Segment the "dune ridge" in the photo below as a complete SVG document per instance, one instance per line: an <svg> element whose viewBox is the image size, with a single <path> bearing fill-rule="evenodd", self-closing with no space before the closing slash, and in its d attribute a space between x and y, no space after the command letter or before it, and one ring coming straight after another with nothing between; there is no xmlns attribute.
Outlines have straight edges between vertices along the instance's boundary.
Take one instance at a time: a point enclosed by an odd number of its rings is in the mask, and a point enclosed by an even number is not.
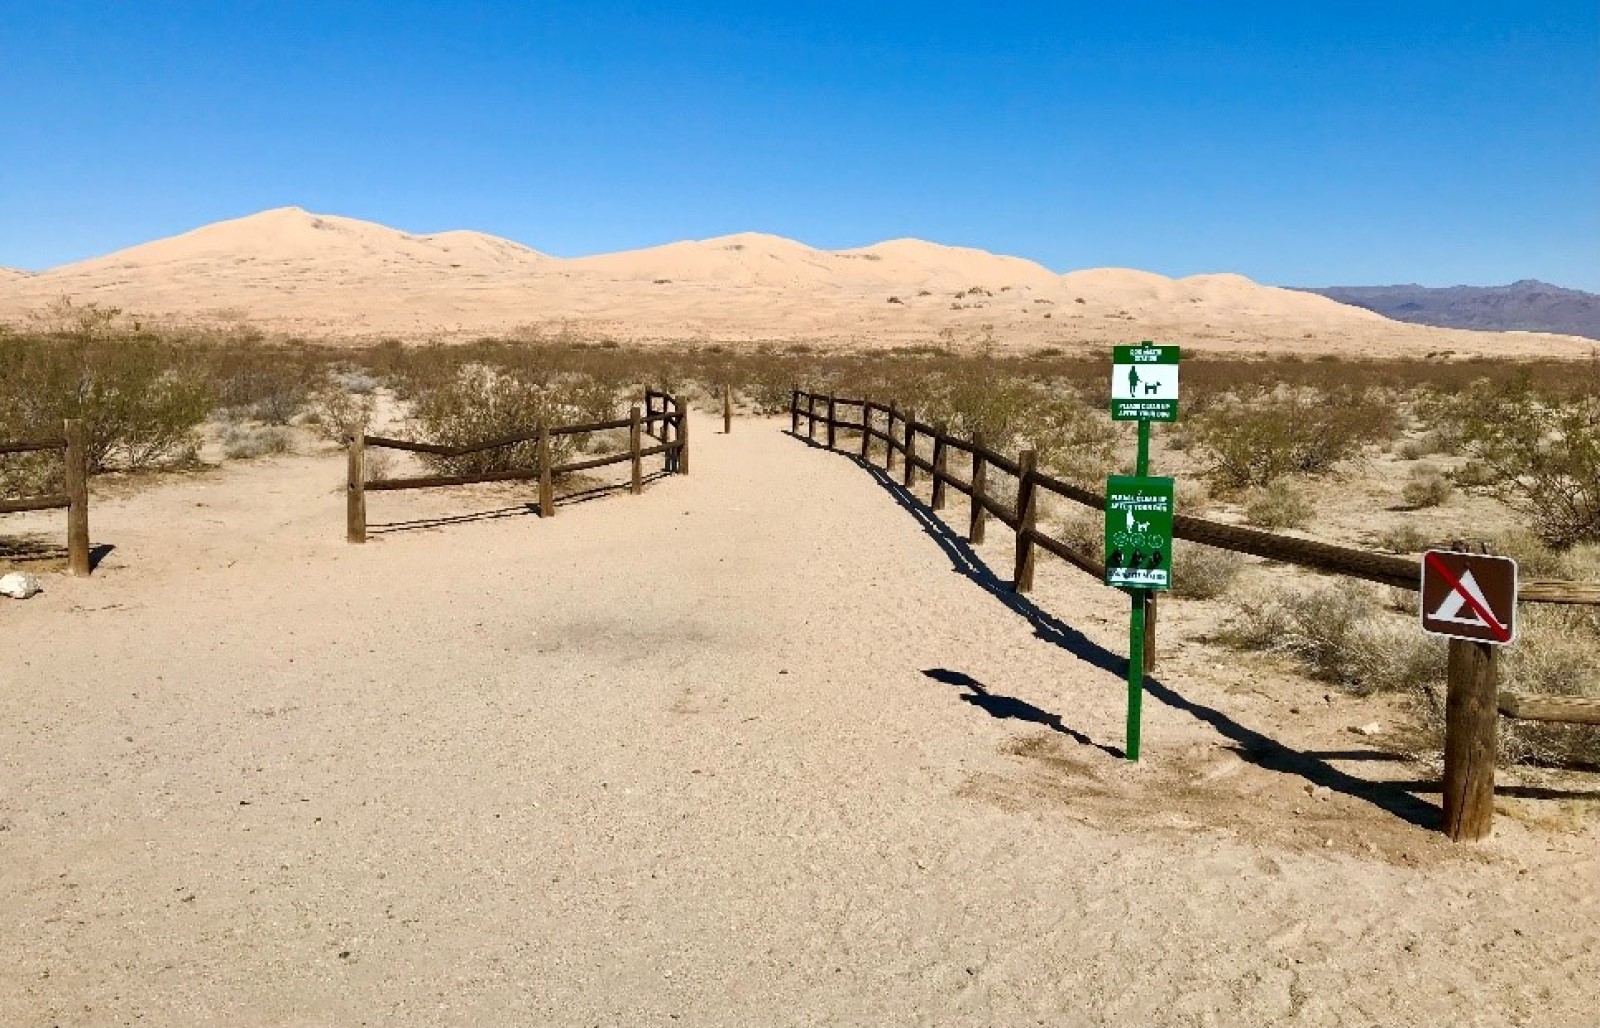
<svg viewBox="0 0 1600 1028"><path fill-rule="evenodd" d="M35 273L0 270L0 321L17 322L62 296L119 307L143 317L185 324L249 324L271 333L356 341L382 337L447 339L552 326L627 340L790 340L866 346L923 342L976 343L1006 348L1081 347L1135 338L1169 339L1200 350L1349 355L1586 353L1589 344L1574 337L1463 331L1406 324L1314 294L1262 285L1235 273L1174 278L1130 268L1094 268L1059 274L1031 260L914 239L896 239L834 252L770 234L749 232L576 258L555 258L512 240L463 229L421 235L358 219L284 206Z"/></svg>

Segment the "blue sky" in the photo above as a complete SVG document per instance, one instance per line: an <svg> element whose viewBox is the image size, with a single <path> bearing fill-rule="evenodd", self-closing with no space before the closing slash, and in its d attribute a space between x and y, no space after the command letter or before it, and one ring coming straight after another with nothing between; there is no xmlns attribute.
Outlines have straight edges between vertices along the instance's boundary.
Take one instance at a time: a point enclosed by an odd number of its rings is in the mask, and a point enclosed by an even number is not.
<svg viewBox="0 0 1600 1028"><path fill-rule="evenodd" d="M7 3L0 6L0 264L38 269L257 210L291 204L416 230L478 228L565 256L757 229L833 249L907 235L1027 256L1058 270L1120 264L1175 275L1231 270L1277 284L1498 283L1528 276L1600 291L1600 3L1133 3L980 5L825 3L151 3Z"/></svg>

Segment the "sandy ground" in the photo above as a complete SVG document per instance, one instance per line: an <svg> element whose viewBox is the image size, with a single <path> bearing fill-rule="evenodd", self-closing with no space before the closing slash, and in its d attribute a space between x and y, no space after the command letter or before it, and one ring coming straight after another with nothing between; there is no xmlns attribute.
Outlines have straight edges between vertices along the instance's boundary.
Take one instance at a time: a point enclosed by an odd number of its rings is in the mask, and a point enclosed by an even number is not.
<svg viewBox="0 0 1600 1028"><path fill-rule="evenodd" d="M1381 702L1330 695L1218 657L1188 638L1180 604L1164 623L1162 669L1146 700L1144 761L1121 760L1123 598L1045 558L1033 603L1008 596L1009 533L975 554L908 496L850 460L785 437L776 422L739 421L731 437L697 421L692 475L564 507L553 520L529 517L525 489L372 495L373 544L343 543L342 459L334 452L241 465L95 501L95 539L116 546L90 581L50 574L44 595L0 608L0 1024L180 1024L1593 1025L1600 1002L1597 794L1506 785L1493 841L1453 847L1433 831L1438 795L1425 772L1349 726L1394 716ZM5 528L55 528L53 516L27 515Z"/></svg>
<svg viewBox="0 0 1600 1028"><path fill-rule="evenodd" d="M1182 343L1189 352L1387 357L1481 356L1582 358L1595 350L1595 341L1547 334L1463 331L1404 324L1315 295L1262 285L1235 274L1205 274L1176 279L1130 268L1093 268L1058 274L1030 260L913 239L892 240L857 249L829 251L773 235L748 233L570 259L553 257L505 239L467 230L420 235L356 219L281 207L30 275L0 276L0 322L27 326L60 297L121 308L145 326L257 332L351 342L385 338L461 340L488 334L607 337L643 343L801 341L863 348L916 344L989 345L1014 350L1095 348L1142 338Z"/></svg>

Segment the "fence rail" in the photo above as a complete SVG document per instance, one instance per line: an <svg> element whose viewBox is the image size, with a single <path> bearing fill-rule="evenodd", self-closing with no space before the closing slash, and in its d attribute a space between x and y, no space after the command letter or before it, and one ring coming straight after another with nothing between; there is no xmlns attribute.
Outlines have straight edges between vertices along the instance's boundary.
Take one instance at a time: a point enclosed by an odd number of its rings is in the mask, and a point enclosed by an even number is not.
<svg viewBox="0 0 1600 1028"><path fill-rule="evenodd" d="M70 419L63 422L63 435L58 438L30 440L0 441L0 455L7 455L60 450L63 455L62 492L0 501L0 514L59 509L67 509L67 545L69 569L74 576L85 577L92 573L88 513L88 465L86 441L82 421Z"/></svg>
<svg viewBox="0 0 1600 1028"><path fill-rule="evenodd" d="M646 391L647 415L635 404L628 418L577 425L544 425L492 439L456 446L357 434L349 439L347 477L347 540L353 544L367 541L366 493L445 487L484 483L532 480L539 481L538 517L555 515L553 477L623 463L631 463L630 491L635 494L642 492L642 460L663 454L668 473L688 474L687 405L672 395L652 389ZM367 481L364 454L369 447L455 458L529 442L538 443L535 466L462 475L436 475ZM551 438L624 429L630 432L626 451L557 464L551 461ZM644 436L659 441L657 446L643 446ZM651 426L659 426L659 435L650 431Z"/></svg>
<svg viewBox="0 0 1600 1028"><path fill-rule="evenodd" d="M1036 550L1042 550L1100 579L1105 575L1102 561L1037 528L1038 496L1049 493L1091 509L1105 510L1105 496L1038 471L1034 450L1024 450L1015 461L984 445L982 439L960 440L943 427L918 420L913 410L868 399L825 396L794 388L791 400L791 432L798 437L805 417L805 438L816 442L818 425L825 427L825 446L837 450L839 429L859 434L859 458L871 464L875 445L882 443L885 471L893 471L899 457L904 487L915 487L919 471L931 476L930 509L943 509L948 487L970 497L968 541L982 543L989 515L1016 533L1013 590L1024 594L1032 589ZM1452 640L1448 672L1450 689L1446 722L1445 829L1454 839L1477 839L1487 835L1492 814L1496 714L1527 720L1600 724L1600 701L1498 690L1492 647ZM1421 589L1421 564L1406 558L1272 533L1185 515L1174 515L1175 538L1413 591ZM1521 581L1518 592L1520 602L1600 606L1600 584L1537 578ZM1142 652L1146 672L1155 670L1156 594L1146 593ZM996 471L1016 479L1016 505L1008 506L989 491L989 475ZM971 456L971 477L962 478L947 467L951 449ZM929 458L919 454L919 441L926 436L932 444ZM841 409L858 417L840 417Z"/></svg>

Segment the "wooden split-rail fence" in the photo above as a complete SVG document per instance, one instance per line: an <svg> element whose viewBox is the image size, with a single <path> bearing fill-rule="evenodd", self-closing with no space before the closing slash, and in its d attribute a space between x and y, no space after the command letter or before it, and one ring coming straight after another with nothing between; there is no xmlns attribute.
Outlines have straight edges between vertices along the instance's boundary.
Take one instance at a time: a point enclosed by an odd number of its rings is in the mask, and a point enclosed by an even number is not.
<svg viewBox="0 0 1600 1028"><path fill-rule="evenodd" d="M1013 459L986 446L980 434L969 440L951 435L946 426L919 421L912 410L867 399L850 399L793 389L790 431L811 440L839 451L841 431L854 435L858 458L869 465L880 442L887 472L900 465L902 486L915 488L920 472L930 476L930 509L945 510L950 488L969 497L968 541L982 544L990 516L1015 532L1013 590L1025 594L1033 588L1036 551L1041 549L1098 578L1104 578L1103 562L1038 528L1041 494L1051 494L1092 509L1105 510L1104 495L1039 471L1034 450L1024 450ZM1455 839L1480 839L1488 834L1492 818L1497 715L1536 721L1600 724L1600 700L1498 691L1494 649L1485 644L1451 640L1446 707L1445 831ZM1421 566L1413 560L1181 515L1174 516L1174 536L1183 540L1418 592ZM1521 602L1600 606L1600 584L1536 578L1521 581L1518 593ZM1143 660L1147 672L1155 670L1156 594L1147 592ZM1005 503L993 488L996 474L1015 480L1015 505ZM970 459L970 474L964 478L950 471L952 450Z"/></svg>
<svg viewBox="0 0 1600 1028"><path fill-rule="evenodd" d="M88 464L83 423L78 420L65 420L62 437L55 438L0 442L0 455L61 450L63 458L62 492L0 501L0 514L59 509L67 509L67 540L68 566L73 575L81 577L91 574L91 562L88 517Z"/></svg>
<svg viewBox="0 0 1600 1028"><path fill-rule="evenodd" d="M558 426L542 424L523 432L456 447L355 433L348 441L347 493L347 539L353 544L367 541L366 493L443 487L492 482L539 480L537 514L542 518L556 514L553 477L627 462L631 464L630 492L642 493L644 459L662 455L666 473L688 474L689 462L687 405L676 397L651 388L646 391L644 412L635 404L628 418L596 423ZM459 457L534 441L538 449L533 467L460 475L441 475L372 480L366 479L365 452L371 447L448 457ZM551 440L560 436L581 435L628 428L629 444L625 451L559 464L551 462ZM655 441L656 445L644 446L645 437Z"/></svg>

